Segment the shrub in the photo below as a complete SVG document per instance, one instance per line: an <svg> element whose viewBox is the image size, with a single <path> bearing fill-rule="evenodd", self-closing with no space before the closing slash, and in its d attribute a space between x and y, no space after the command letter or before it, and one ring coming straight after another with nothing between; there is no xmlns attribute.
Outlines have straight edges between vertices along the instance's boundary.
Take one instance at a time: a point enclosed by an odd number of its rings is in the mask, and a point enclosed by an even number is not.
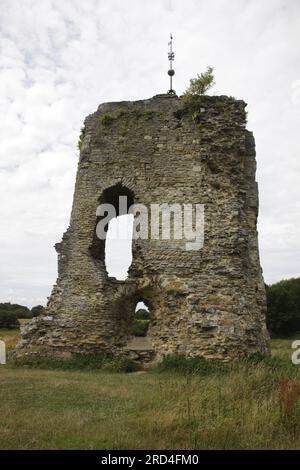
<svg viewBox="0 0 300 470"><path fill-rule="evenodd" d="M45 309L42 305L39 305L32 307L31 311L32 317L36 317L40 315L44 314L45 310Z"/></svg>
<svg viewBox="0 0 300 470"><path fill-rule="evenodd" d="M115 356L117 357L107 358L103 361L102 370L104 370L110 372L115 372L119 373L123 372L127 373L135 371L137 367L131 360L125 357L119 356Z"/></svg>
<svg viewBox="0 0 300 470"><path fill-rule="evenodd" d="M280 335L288 335L300 331L300 278L284 280L266 287L267 297L267 327L272 334Z"/></svg>
<svg viewBox="0 0 300 470"><path fill-rule="evenodd" d="M144 337L148 334L147 333L149 326L150 321L149 320L135 319L133 325L133 335L135 336Z"/></svg>
<svg viewBox="0 0 300 470"><path fill-rule="evenodd" d="M183 355L169 355L164 357L160 364L157 367L159 371L174 371L183 374L192 374L208 375L214 373L224 372L229 369L226 364L219 361L207 360L203 358L194 358L186 357Z"/></svg>
<svg viewBox="0 0 300 470"><path fill-rule="evenodd" d="M0 303L0 313L3 312L8 312L15 313L18 319L19 318L30 318L32 317L30 309L28 307L17 304L12 304L9 302L5 303Z"/></svg>
<svg viewBox="0 0 300 470"><path fill-rule="evenodd" d="M197 74L197 78L193 79L190 80L190 84L183 96L184 100L188 101L194 97L195 96L200 96L204 94L215 84L214 80L213 69L212 67L207 67L207 71L200 74Z"/></svg>
<svg viewBox="0 0 300 470"><path fill-rule="evenodd" d="M19 328L20 325L17 317L16 313L8 311L0 310L0 328L14 329Z"/></svg>
<svg viewBox="0 0 300 470"><path fill-rule="evenodd" d="M75 354L71 357L67 359L62 359L53 357L39 356L32 356L14 359L15 365L25 365L33 368L44 369L80 370L100 370L112 372L131 372L136 370L136 365L128 358L121 356L114 356L102 353L98 353L94 354Z"/></svg>

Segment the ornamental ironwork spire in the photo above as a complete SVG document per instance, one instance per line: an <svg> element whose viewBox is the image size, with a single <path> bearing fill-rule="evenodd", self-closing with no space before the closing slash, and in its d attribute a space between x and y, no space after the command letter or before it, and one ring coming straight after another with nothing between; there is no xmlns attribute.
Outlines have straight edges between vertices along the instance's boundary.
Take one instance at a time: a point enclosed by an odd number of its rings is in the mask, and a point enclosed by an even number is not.
<svg viewBox="0 0 300 470"><path fill-rule="evenodd" d="M170 40L168 44L170 47L170 49L168 53L168 58L170 62L170 67L168 71L168 74L170 78L170 88L168 92L168 94L175 94L175 92L172 87L172 77L174 76L175 72L173 69L174 53L172 49L173 43L172 45L173 37L171 32L170 36Z"/></svg>

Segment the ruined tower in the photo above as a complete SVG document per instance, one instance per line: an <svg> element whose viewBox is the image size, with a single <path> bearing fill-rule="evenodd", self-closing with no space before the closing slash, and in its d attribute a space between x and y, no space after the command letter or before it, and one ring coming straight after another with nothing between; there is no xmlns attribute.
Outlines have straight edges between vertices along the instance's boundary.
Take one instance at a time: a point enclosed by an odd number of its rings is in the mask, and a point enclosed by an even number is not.
<svg viewBox="0 0 300 470"><path fill-rule="evenodd" d="M64 357L74 353L92 353L105 351L114 354L129 354L135 306L141 299L149 306L151 319L148 337L156 361L168 354L180 354L227 360L258 352L268 353L268 338L265 321L266 305L265 291L259 259L256 224L258 209L258 192L255 180L256 163L253 133L246 130L245 102L224 96L199 96L191 106L175 95L167 94L140 101L101 104L96 112L86 118L80 141L80 155L70 225L56 249L58 253L58 278L49 300L46 315L34 319L24 329L15 353L20 356L33 354ZM133 259L128 278L122 282L108 276L104 261L105 241L96 237L97 216L95 211L100 203L112 203L118 211L116 202L121 195L127 196L129 203L141 203L149 207L151 203L204 204L204 246L197 250L186 250L186 240L138 239L132 241Z"/></svg>

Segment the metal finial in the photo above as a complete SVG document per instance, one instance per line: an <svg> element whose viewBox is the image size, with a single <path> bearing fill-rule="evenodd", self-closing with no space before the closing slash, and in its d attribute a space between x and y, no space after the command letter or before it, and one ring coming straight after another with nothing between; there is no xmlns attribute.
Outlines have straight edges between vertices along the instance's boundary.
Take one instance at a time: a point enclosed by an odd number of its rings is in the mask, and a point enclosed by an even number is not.
<svg viewBox="0 0 300 470"><path fill-rule="evenodd" d="M170 78L170 88L168 92L168 94L175 94L175 92L172 87L172 77L174 76L175 72L173 69L174 53L172 49L172 43L173 37L171 32L170 36L170 40L168 44L170 47L170 49L168 53L168 58L170 62L170 69L168 70L168 74Z"/></svg>

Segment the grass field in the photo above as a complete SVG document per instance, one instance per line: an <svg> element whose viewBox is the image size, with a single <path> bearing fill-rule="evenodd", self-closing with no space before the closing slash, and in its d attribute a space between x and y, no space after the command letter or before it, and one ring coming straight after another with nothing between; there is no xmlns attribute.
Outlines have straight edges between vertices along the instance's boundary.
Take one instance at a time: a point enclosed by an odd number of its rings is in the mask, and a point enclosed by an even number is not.
<svg viewBox="0 0 300 470"><path fill-rule="evenodd" d="M203 370L189 375L169 370L127 374L98 371L34 369L28 367L0 366L0 449L203 449L300 449L300 366L291 365L291 339L275 339L272 344L275 359L257 362L249 361L234 365L224 371ZM4 339L10 349L14 345L17 335L15 331L0 330L0 339Z"/></svg>

